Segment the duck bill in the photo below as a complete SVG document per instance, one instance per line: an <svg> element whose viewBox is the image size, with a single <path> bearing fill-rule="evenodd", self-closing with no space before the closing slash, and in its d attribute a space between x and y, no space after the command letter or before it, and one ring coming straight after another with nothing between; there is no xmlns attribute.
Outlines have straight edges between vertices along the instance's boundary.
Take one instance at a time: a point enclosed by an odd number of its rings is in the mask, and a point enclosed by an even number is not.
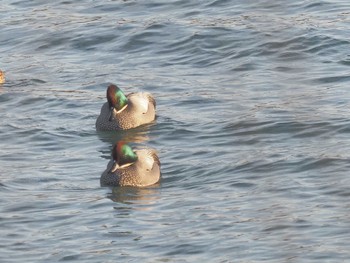
<svg viewBox="0 0 350 263"><path fill-rule="evenodd" d="M108 117L109 121L113 121L113 113L114 107L111 107L110 110L109 115L109 119Z"/></svg>

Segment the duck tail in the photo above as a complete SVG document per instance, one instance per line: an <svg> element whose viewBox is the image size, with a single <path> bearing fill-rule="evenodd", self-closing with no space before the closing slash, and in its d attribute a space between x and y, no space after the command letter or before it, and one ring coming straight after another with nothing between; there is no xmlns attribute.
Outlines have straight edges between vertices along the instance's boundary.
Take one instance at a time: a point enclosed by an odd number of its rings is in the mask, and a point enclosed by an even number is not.
<svg viewBox="0 0 350 263"><path fill-rule="evenodd" d="M161 164L158 156L156 152L155 151L151 151L150 153L153 159L158 165L159 166L161 166Z"/></svg>
<svg viewBox="0 0 350 263"><path fill-rule="evenodd" d="M153 96L149 93L147 93L147 97L149 101L153 104L154 108L156 108L156 102Z"/></svg>

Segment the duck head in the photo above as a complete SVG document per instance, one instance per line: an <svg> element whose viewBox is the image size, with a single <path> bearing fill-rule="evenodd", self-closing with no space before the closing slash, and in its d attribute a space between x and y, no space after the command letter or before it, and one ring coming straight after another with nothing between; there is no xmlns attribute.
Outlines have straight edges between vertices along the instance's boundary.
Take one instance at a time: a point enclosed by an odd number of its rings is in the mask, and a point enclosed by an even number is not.
<svg viewBox="0 0 350 263"><path fill-rule="evenodd" d="M109 105L110 108L112 113L113 109L116 109L117 113L121 112L128 104L128 100L127 98L120 88L113 84L112 84L108 86L106 95ZM110 119L111 121L112 115L112 114L111 114Z"/></svg>
<svg viewBox="0 0 350 263"><path fill-rule="evenodd" d="M118 141L114 146L112 151L112 155L114 162L114 164L110 172L114 172L115 170L119 168L123 168L131 165L137 161L138 157L131 147L124 142L122 141Z"/></svg>

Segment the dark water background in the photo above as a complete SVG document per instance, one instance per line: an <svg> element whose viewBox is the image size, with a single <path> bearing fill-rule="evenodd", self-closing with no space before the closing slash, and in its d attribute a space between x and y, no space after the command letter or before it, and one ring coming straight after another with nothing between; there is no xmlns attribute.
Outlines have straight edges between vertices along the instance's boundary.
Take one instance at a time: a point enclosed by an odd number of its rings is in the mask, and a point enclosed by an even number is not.
<svg viewBox="0 0 350 263"><path fill-rule="evenodd" d="M46 1L2 0L0 7L0 68L6 72L7 82L0 89L0 262L310 262L347 262L350 258L350 50L350 4L348 0L322 1L314 0L278 1L260 0L162 1L107 1ZM99 187L99 178L109 161L112 144L120 138L133 142L136 147L149 146L157 149L162 163L163 178L160 185L143 189ZM121 133L96 133L94 123L105 97L105 88L111 82L118 84L126 93L141 90L153 93L157 100L158 115L157 124Z"/></svg>

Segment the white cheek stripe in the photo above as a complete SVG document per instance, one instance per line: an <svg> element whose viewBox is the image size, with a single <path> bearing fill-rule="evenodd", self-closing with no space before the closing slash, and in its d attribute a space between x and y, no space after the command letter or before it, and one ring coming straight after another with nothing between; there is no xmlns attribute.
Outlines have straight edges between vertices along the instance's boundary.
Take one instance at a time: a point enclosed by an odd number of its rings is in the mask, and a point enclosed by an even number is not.
<svg viewBox="0 0 350 263"><path fill-rule="evenodd" d="M128 105L126 104L123 108L118 111L116 111L117 114L123 111Z"/></svg>
<svg viewBox="0 0 350 263"><path fill-rule="evenodd" d="M125 164L121 166L118 167L120 168L125 168L132 165L134 163L129 163Z"/></svg>

